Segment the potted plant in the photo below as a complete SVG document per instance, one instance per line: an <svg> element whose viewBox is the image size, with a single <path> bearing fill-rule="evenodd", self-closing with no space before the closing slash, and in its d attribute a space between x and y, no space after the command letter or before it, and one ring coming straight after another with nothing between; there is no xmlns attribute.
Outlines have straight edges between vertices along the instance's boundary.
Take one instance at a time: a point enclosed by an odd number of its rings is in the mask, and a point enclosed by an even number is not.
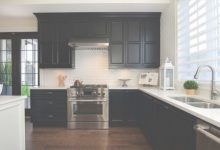
<svg viewBox="0 0 220 150"><path fill-rule="evenodd" d="M5 74L4 79L4 84L6 88L6 93L7 95L11 95L12 93L12 63L10 62L6 63L5 62L4 71L4 76Z"/></svg>
<svg viewBox="0 0 220 150"><path fill-rule="evenodd" d="M195 95L195 93L198 88L198 83L196 81L192 80L187 80L186 82L185 80L183 87L184 85L184 89L186 89L186 94L189 95Z"/></svg>

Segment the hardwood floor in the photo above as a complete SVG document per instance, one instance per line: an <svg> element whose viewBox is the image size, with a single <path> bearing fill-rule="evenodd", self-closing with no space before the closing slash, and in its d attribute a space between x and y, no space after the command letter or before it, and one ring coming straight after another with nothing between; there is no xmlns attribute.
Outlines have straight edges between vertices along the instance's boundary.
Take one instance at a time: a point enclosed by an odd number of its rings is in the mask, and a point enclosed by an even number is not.
<svg viewBox="0 0 220 150"><path fill-rule="evenodd" d="M71 130L64 128L33 128L31 122L26 120L26 150L152 150L150 145L147 140L138 128L111 128L108 130Z"/></svg>

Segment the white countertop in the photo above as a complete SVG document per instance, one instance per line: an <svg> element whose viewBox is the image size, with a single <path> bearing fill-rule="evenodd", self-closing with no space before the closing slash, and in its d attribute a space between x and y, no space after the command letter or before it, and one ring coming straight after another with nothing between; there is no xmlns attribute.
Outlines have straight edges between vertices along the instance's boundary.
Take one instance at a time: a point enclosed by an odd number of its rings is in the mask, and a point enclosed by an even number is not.
<svg viewBox="0 0 220 150"><path fill-rule="evenodd" d="M129 86L125 87L119 86L111 86L107 87L111 90L111 89L114 90L114 89L117 90L124 90L129 89L127 90L132 89L139 89L139 87L137 86Z"/></svg>
<svg viewBox="0 0 220 150"><path fill-rule="evenodd" d="M28 97L24 96L0 96L0 105L2 105L15 102L17 101L21 101L26 99Z"/></svg>
<svg viewBox="0 0 220 150"><path fill-rule="evenodd" d="M56 89L54 90L58 89L62 89L60 90L64 89L64 90L68 88L69 88L69 86L67 87L62 87L48 86L39 86L35 87L31 87L31 89L36 89L43 90L52 89L50 90Z"/></svg>
<svg viewBox="0 0 220 150"><path fill-rule="evenodd" d="M161 90L157 88L140 88L138 89L158 99L184 111L194 116L212 124L218 127L220 127L220 109L212 109L200 108L188 105L188 104L174 100L175 99L170 98L170 96L177 96L186 95L182 93L174 90L167 91ZM202 98L202 97L197 96L193 96L193 97L197 97L202 99L202 100L220 104L219 101L216 101Z"/></svg>

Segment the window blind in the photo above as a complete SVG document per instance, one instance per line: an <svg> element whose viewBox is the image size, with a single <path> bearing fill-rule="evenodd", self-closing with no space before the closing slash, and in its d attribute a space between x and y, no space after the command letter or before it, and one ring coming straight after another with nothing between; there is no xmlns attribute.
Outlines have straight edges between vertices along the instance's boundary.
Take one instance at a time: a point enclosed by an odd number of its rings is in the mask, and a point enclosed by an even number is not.
<svg viewBox="0 0 220 150"><path fill-rule="evenodd" d="M220 82L220 0L178 0L177 17L177 27L178 33L177 38L178 36L177 45L177 68L178 80L180 81L184 80L193 79L194 74L196 70L199 65L210 65L215 68L216 72L216 80ZM206 70L202 70L204 72L199 74L199 79L205 81L210 79L210 72Z"/></svg>

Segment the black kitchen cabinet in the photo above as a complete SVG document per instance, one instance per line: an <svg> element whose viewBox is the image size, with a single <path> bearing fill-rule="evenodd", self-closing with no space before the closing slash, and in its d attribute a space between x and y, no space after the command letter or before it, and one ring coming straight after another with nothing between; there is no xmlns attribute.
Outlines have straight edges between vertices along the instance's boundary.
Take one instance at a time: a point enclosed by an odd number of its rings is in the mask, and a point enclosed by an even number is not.
<svg viewBox="0 0 220 150"><path fill-rule="evenodd" d="M71 33L72 37L105 37L109 35L109 23L106 21L102 21L98 20L96 21L92 20L94 21L78 21L70 22L71 24L71 28L69 32Z"/></svg>
<svg viewBox="0 0 220 150"><path fill-rule="evenodd" d="M137 91L135 90L110 90L109 95L109 122L110 126L137 126L138 110Z"/></svg>
<svg viewBox="0 0 220 150"><path fill-rule="evenodd" d="M151 17L153 18L137 19L128 19L121 21L112 21L111 26L111 33L109 53L109 64L110 68L155 68L159 67L160 63L160 21L159 17Z"/></svg>
<svg viewBox="0 0 220 150"><path fill-rule="evenodd" d="M149 66L154 67L159 67L160 63L160 60L157 58L160 58L160 20L156 18L151 18L145 21L144 22L144 42L143 57L144 55L143 64L147 67Z"/></svg>
<svg viewBox="0 0 220 150"><path fill-rule="evenodd" d="M155 98L144 93L140 93L139 96L139 123L140 127L144 133L148 138L154 149L159 150L195 150L195 133L193 129L194 124L195 126L196 120L194 117L187 113L177 109L170 105L160 101Z"/></svg>
<svg viewBox="0 0 220 150"><path fill-rule="evenodd" d="M68 45L69 36L67 27L69 26L64 23L44 22L39 22L39 67L42 68L70 68L74 67L74 62L72 58L73 56L74 58L74 52Z"/></svg>
<svg viewBox="0 0 220 150"><path fill-rule="evenodd" d="M32 89L31 92L31 119L33 123L34 126L61 126L66 127L67 121L67 90L43 90L35 89L37 90Z"/></svg>
<svg viewBox="0 0 220 150"><path fill-rule="evenodd" d="M111 35L109 49L109 63L112 68L113 66L117 68L118 67L123 67L125 62L124 54L125 50L124 45L124 30L123 32L124 27L124 23L121 21L112 21L111 24Z"/></svg>
<svg viewBox="0 0 220 150"><path fill-rule="evenodd" d="M137 66L141 64L141 22L139 21L112 21L111 26L111 36L110 41L109 58L109 62L110 68L120 68L131 67L129 68L135 67L139 67Z"/></svg>
<svg viewBox="0 0 220 150"><path fill-rule="evenodd" d="M39 68L74 68L74 61L75 59L74 52L68 45L68 41L72 38L78 38L76 37L85 38L100 37L109 38L109 68L155 68L159 67L160 61L160 13L64 13L60 14L56 13L36 13L38 21L39 39Z"/></svg>

